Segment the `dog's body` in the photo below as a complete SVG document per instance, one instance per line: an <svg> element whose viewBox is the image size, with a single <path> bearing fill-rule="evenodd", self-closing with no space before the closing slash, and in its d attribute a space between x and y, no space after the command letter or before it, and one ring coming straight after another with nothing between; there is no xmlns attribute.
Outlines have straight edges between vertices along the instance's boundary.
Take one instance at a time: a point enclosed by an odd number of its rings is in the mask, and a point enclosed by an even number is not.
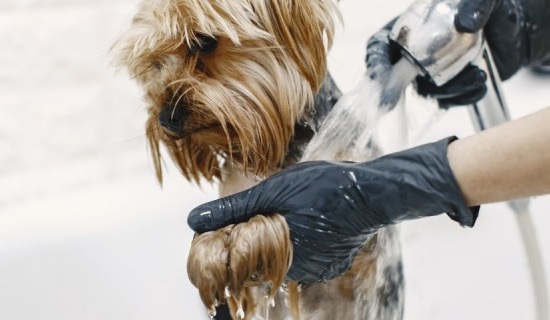
<svg viewBox="0 0 550 320"><path fill-rule="evenodd" d="M323 155L331 160L367 160L378 154L373 145L363 145L360 153L359 134L348 141L335 141L317 133L327 114L333 115L332 108L340 94L326 72L326 55L333 36L334 20L338 14L332 0L145 0L135 18L131 29L118 41L113 50L118 53L118 59L143 86L150 116L146 128L159 180L162 180L160 144L164 145L186 178L195 181L220 179L220 195L228 195L249 187L273 173L300 160L318 159L315 148L302 154L313 137L316 143L339 143L344 146L342 150ZM403 284L398 233L393 227L381 231L369 241L355 259L353 267L343 276L327 282L300 287L299 302L300 319L401 319L403 303ZM277 294L274 309L263 303L264 295L258 288L255 314L246 314L247 319L264 319L269 310L269 319L286 319L291 317L286 291L282 288ZM366 123L359 120L357 130Z"/></svg>
<svg viewBox="0 0 550 320"><path fill-rule="evenodd" d="M341 277L327 282L307 285L301 288L299 302L300 320L310 320L355 319L360 320L372 319L397 320L403 318L404 284L399 233L396 227L388 227L377 233L356 257L352 268ZM332 110L341 95L335 84L329 76L316 97L315 111L308 121L311 127L317 134L313 137L307 129L292 142L292 150L285 159L285 164L291 165L301 160L347 160L364 161L379 156L381 152L374 143L373 132L366 132L362 129L372 122L375 115L365 107L358 105L353 106L339 105ZM266 303L262 303L263 295L259 290L257 294L260 308L249 319L266 319L265 315L270 314L269 319L292 319L289 301L289 292L283 289L277 294L273 309ZM245 174L241 166L223 171L227 174L220 185L220 196L225 196L241 191L257 184L261 180L253 175ZM339 147L328 147L326 143L331 143ZM379 108L376 103L370 108ZM372 92L362 92L367 95Z"/></svg>

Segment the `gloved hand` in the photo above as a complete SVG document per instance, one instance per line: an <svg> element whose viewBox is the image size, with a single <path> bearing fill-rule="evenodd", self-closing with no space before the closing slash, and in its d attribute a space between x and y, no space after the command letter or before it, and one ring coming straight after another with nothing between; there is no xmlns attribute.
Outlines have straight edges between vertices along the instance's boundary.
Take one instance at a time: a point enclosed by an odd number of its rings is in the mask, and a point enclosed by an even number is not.
<svg viewBox="0 0 550 320"><path fill-rule="evenodd" d="M542 60L550 55L550 2L546 0L462 0L459 4L455 22L458 32L477 32L483 29L492 52L495 63L502 80L507 80L522 67ZM447 108L451 106L470 104L479 100L485 95L487 89L485 82L487 74L473 65L469 65L453 79L442 86L438 87L425 77L416 77L416 89L419 94L437 99L442 107ZM381 61L380 56L394 57L399 54L394 51L399 49L389 44L387 36L392 25L387 25L371 38L367 47L367 74L369 61ZM383 41L377 40L372 44L372 39L383 39ZM368 56L375 56L374 60Z"/></svg>
<svg viewBox="0 0 550 320"><path fill-rule="evenodd" d="M481 99L485 94L487 90L485 82L487 77L484 71L470 64L458 75L440 87L437 86L427 78L423 76L416 77L415 84L416 89L419 94L425 97L429 97L439 100L439 105L443 108L447 108L451 106L471 104ZM370 38L367 44L366 64L367 70L367 74L371 79L376 80L383 79L385 75L389 73L394 63L401 58L400 47L389 39L389 35L394 23L397 18L395 18Z"/></svg>
<svg viewBox="0 0 550 320"><path fill-rule="evenodd" d="M502 80L507 80L512 76L522 67L542 60L550 54L550 2L546 0L462 0L459 4L457 14L455 18L455 26L459 32L477 32L482 29L491 49L496 66Z"/></svg>
<svg viewBox="0 0 550 320"><path fill-rule="evenodd" d="M382 157L372 161L362 163L304 162L276 174L250 189L234 195L204 204L192 210L188 218L188 224L194 230L200 233L245 221L257 214L279 213L284 216L289 227L294 250L293 262L287 276L291 280L310 282L330 279L339 276L349 269L357 252L378 229L404 221L447 212L451 218L466 226L473 226L477 216L477 209L468 208L449 166L447 158L447 146L453 138L440 141Z"/></svg>

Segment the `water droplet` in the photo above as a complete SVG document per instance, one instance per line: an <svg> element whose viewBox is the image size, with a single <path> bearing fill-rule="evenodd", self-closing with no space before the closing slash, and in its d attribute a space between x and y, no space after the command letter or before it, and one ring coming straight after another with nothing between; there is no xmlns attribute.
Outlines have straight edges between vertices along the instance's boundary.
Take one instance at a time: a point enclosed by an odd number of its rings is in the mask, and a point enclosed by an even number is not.
<svg viewBox="0 0 550 320"><path fill-rule="evenodd" d="M214 318L217 314L217 312L215 308L216 307L213 307L208 310L208 314L210 318L210 319L214 319Z"/></svg>
<svg viewBox="0 0 550 320"><path fill-rule="evenodd" d="M351 196L345 195L344 196L346 199L347 200L352 203L356 202L350 197Z"/></svg>
<svg viewBox="0 0 550 320"><path fill-rule="evenodd" d="M236 314L238 319L243 319L245 318L245 314L243 308L242 310L242 306L239 305L239 307Z"/></svg>
<svg viewBox="0 0 550 320"><path fill-rule="evenodd" d="M230 298L231 296L231 292L228 286L226 286L225 289L224 294L225 298Z"/></svg>
<svg viewBox="0 0 550 320"><path fill-rule="evenodd" d="M251 275L249 279L251 281L255 282L259 281L260 277L259 274L255 273Z"/></svg>
<svg viewBox="0 0 550 320"><path fill-rule="evenodd" d="M269 304L271 307L272 308L276 307L275 306L275 300L273 297L269 302Z"/></svg>
<svg viewBox="0 0 550 320"><path fill-rule="evenodd" d="M200 215L200 216L211 215L211 211L204 211L206 212L202 212Z"/></svg>
<svg viewBox="0 0 550 320"><path fill-rule="evenodd" d="M350 171L348 174L354 183L357 183L357 179L353 171Z"/></svg>

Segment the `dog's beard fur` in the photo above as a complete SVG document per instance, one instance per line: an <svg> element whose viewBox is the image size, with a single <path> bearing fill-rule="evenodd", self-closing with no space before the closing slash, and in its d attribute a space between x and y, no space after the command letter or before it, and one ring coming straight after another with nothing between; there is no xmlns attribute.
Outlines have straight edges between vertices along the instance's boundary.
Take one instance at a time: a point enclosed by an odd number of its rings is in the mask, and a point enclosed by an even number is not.
<svg viewBox="0 0 550 320"><path fill-rule="evenodd" d="M186 178L198 182L202 177L209 181L221 177L222 164L226 160L242 165L245 170L261 176L276 169L281 165L294 132L294 126L313 106L314 96L326 76L326 52L332 41L337 11L332 0L297 1L292 0L144 0L129 29L117 42L112 50L119 65L126 67L145 89L149 118L146 125L146 132L159 181L162 182L161 144L165 145L169 154ZM158 123L163 111L175 124L175 128L167 129ZM205 50L205 39L216 42Z"/></svg>

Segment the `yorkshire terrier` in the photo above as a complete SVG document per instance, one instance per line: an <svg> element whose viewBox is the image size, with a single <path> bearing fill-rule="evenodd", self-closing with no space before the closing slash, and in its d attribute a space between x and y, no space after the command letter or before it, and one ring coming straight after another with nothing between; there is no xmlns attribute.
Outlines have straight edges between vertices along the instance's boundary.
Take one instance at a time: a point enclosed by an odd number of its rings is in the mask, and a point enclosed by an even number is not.
<svg viewBox="0 0 550 320"><path fill-rule="evenodd" d="M327 52L331 45L339 13L334 0L143 0L129 30L121 36L112 49L118 64L126 68L144 89L149 118L146 124L146 132L158 178L162 182L161 144L187 179L199 183L203 180L220 182L220 195L232 194L252 186L265 177L300 160L308 143L322 127L322 122L341 95L327 71ZM343 276L327 282L307 285L285 284L280 276L265 274L260 280L254 269L240 278L244 284L225 274L240 268L221 261L220 274L210 270L204 261L215 263L212 251L218 245L225 260L241 239L232 227L210 240L204 238L192 248L188 269L192 282L199 288L202 298L212 317L218 304L228 303L234 318L259 319L284 319L288 316L303 319L400 319L402 315L403 289L398 237L394 229L385 229L367 243L350 270ZM264 273L274 273L273 269L287 270L289 245L282 244L285 259L264 262ZM260 229L238 229L242 237L260 238L277 237ZM274 308L264 303L264 294L274 299ZM230 299L241 292L246 290L246 299ZM264 290L253 290L248 287L260 282ZM257 224L270 224L264 219Z"/></svg>

